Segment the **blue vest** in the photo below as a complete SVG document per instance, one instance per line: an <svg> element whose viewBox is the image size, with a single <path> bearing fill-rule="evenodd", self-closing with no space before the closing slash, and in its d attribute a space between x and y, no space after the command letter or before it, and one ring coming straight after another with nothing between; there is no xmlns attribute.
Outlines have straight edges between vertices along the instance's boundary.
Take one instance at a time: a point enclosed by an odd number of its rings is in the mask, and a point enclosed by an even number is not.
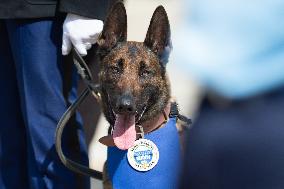
<svg viewBox="0 0 284 189"><path fill-rule="evenodd" d="M147 172L143 172L137 171L130 166L127 159L127 150L121 150L116 147L108 147L108 156L107 163L108 175L112 183L113 188L118 189L156 189L160 188L165 189L170 189L177 188L177 185L179 177L179 173L181 162L181 148L178 134L176 126L176 118L170 118L165 126L155 131L145 135L145 139L150 140L155 143L159 150L159 160L156 166Z"/></svg>

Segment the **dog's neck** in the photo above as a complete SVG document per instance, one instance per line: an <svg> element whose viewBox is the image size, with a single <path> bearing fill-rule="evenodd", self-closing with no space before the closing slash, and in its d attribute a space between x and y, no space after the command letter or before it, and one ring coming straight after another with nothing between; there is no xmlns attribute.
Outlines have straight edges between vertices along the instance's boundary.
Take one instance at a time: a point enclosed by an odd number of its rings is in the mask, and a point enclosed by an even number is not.
<svg viewBox="0 0 284 189"><path fill-rule="evenodd" d="M149 133L158 129L164 126L164 123L166 123L168 116L170 112L170 103L168 103L166 107L162 110L164 111L158 113L158 115L147 121L141 124L143 128L145 134Z"/></svg>

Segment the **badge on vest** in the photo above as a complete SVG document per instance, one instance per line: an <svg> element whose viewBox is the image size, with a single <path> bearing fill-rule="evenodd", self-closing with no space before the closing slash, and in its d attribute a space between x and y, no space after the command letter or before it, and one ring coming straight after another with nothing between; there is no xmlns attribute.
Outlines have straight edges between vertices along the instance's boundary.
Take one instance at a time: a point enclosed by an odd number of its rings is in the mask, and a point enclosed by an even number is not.
<svg viewBox="0 0 284 189"><path fill-rule="evenodd" d="M131 148L128 149L127 156L128 161L131 167L138 171L143 171L143 172L151 170L151 169L157 165L159 158L159 151L156 145L151 141L147 139L138 139L140 140L136 140L134 144Z"/></svg>

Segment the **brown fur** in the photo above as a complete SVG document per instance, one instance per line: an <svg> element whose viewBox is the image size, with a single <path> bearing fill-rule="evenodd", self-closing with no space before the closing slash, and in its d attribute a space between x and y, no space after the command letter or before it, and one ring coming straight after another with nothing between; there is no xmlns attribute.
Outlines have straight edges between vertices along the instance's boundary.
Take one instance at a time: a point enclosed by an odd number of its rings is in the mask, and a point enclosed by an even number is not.
<svg viewBox="0 0 284 189"><path fill-rule="evenodd" d="M152 131L151 125L147 124L156 118L166 107L170 99L170 87L166 72L166 65L169 51L171 47L170 38L170 28L168 18L166 12L162 6L158 7L153 14L147 34L144 42L127 41L127 18L126 11L122 3L118 3L113 6L106 20L102 34L98 42L99 46L101 60L99 77L102 90L102 107L105 116L110 125L114 125L115 120L114 113L121 111L118 105L121 98L126 97L130 100L132 106L130 113L136 114L137 120L143 112L143 115L137 124L142 125L146 131ZM104 172L104 188L111 188L111 184L107 177L105 170Z"/></svg>

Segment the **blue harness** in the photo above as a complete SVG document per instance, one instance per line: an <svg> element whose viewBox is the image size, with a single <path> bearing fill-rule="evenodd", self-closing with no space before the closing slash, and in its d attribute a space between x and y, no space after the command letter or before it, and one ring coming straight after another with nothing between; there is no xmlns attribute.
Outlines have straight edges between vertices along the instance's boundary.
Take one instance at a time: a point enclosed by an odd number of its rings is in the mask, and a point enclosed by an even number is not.
<svg viewBox="0 0 284 189"><path fill-rule="evenodd" d="M127 150L121 150L116 147L109 147L107 152L108 158L107 163L108 175L112 183L113 188L118 189L158 189L156 188L168 189L177 188L180 167L181 161L181 148L178 134L176 126L176 118L170 118L165 126L155 131L145 135L145 139L150 140L155 143L159 150L159 160L156 166L152 169L146 172L141 172L136 170L129 165L127 158Z"/></svg>

